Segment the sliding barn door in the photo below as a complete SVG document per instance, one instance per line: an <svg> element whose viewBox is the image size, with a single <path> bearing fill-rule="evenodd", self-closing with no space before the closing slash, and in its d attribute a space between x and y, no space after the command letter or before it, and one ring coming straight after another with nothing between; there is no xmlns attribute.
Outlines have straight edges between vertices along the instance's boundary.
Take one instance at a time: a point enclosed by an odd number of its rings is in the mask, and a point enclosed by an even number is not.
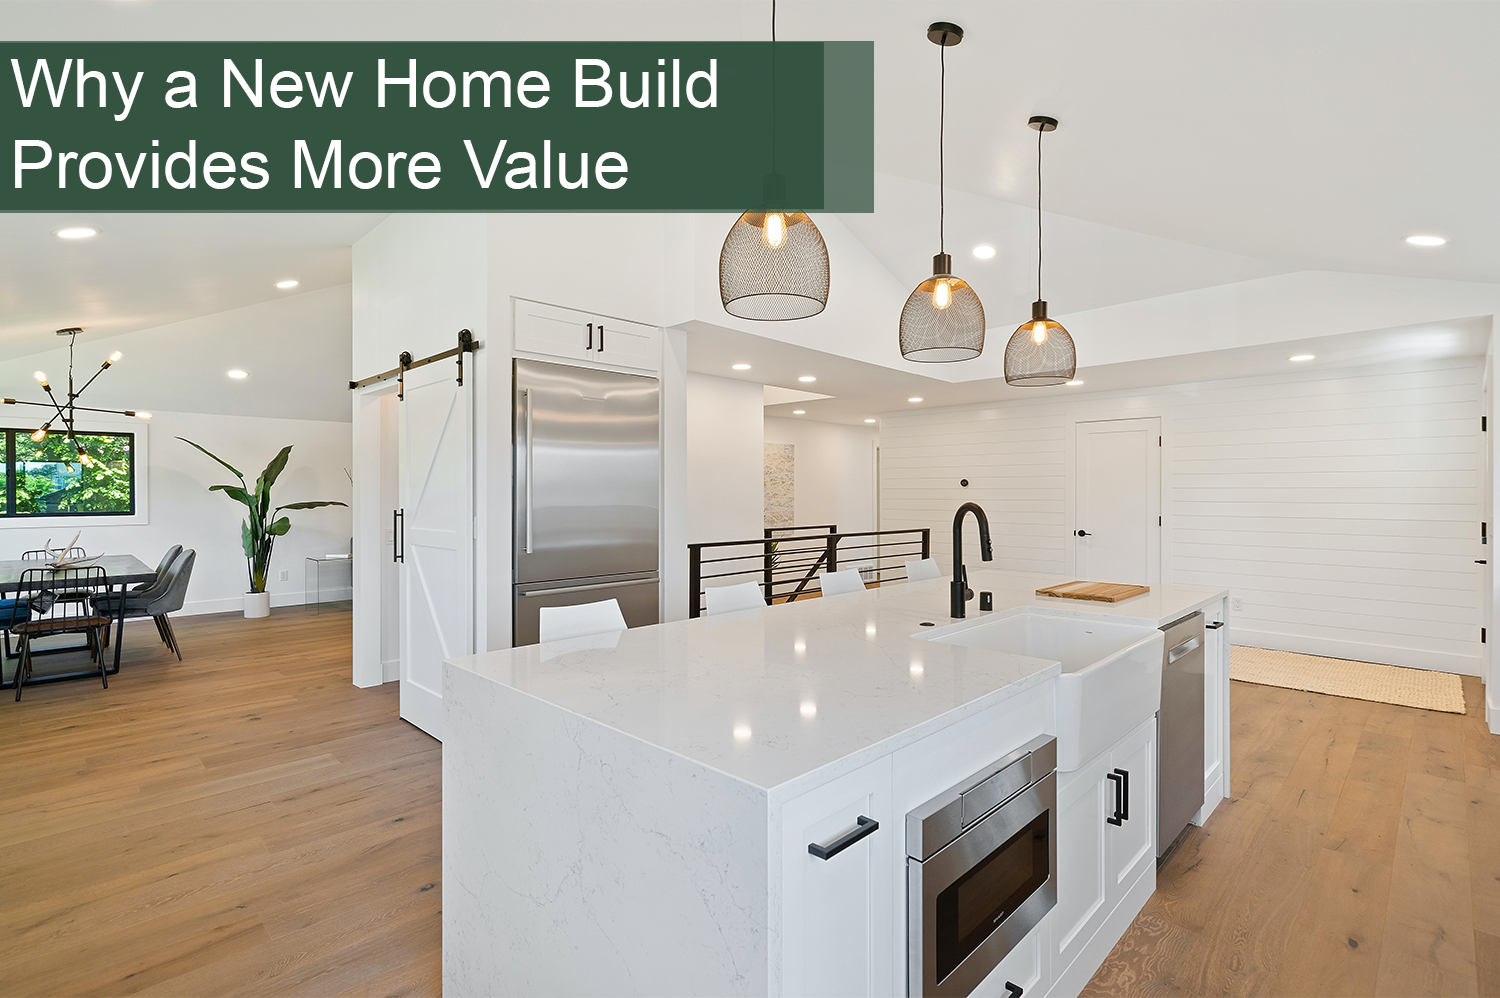
<svg viewBox="0 0 1500 998"><path fill-rule="evenodd" d="M406 373L400 412L401 523L398 528L397 551L401 559L401 641L400 716L441 740L443 659L473 653L473 426L470 375L466 370L465 386L457 385L455 365L441 361Z"/></svg>

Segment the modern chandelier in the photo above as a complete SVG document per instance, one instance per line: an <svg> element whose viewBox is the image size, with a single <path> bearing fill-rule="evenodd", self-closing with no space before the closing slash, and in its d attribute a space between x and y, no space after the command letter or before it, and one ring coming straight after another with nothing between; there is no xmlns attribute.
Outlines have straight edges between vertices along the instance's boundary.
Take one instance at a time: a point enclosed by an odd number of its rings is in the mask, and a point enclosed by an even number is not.
<svg viewBox="0 0 1500 998"><path fill-rule="evenodd" d="M75 434L76 413L80 411L131 416L143 419L151 419L151 413L146 411L118 410L77 405L77 400L98 376L122 358L121 352L115 350L80 388L74 388L74 346L77 334L83 331L81 327L69 327L56 330L57 336L69 336L69 364L67 398L60 403L44 371L36 371L33 376L48 397L49 402L33 402L9 398L0 399L2 404L36 406L52 410L51 415L31 436L32 441L40 443L52 432L54 425L59 423L58 432L64 433L78 453L80 462L85 465L91 465L95 462Z"/></svg>
<svg viewBox="0 0 1500 998"><path fill-rule="evenodd" d="M771 13L772 61L772 119L770 133L771 172L763 178L763 203L741 215L727 235L721 251L719 278L722 305L729 314L751 320L776 321L807 318L824 310L829 292L829 261L827 247L816 225L805 212L791 210L787 203L785 177L776 172L776 4L773 0Z"/></svg>
<svg viewBox="0 0 1500 998"><path fill-rule="evenodd" d="M1033 303L1032 318L1018 327L1007 344L1004 361L1004 375L1008 384L1023 387L1039 387L1063 384L1073 379L1076 372L1076 350L1072 337L1062 325L1047 317L1047 304L1042 295L1042 137L1046 132L1056 130L1058 119L1046 116L1032 116L1028 123L1038 134L1037 171L1037 223L1038 235L1037 300Z"/></svg>
<svg viewBox="0 0 1500 998"><path fill-rule="evenodd" d="M945 52L947 47L959 45L963 38L963 28L950 22L935 22L927 28L927 38L940 47L940 133L939 137L940 251L933 259L933 276L920 284L910 295L902 311L899 328L900 349L904 358L911 361L934 363L963 361L977 357L982 353L985 335L985 321L983 307L977 295L965 281L952 275L952 257L945 252L944 228L945 216L944 134L945 130Z"/></svg>

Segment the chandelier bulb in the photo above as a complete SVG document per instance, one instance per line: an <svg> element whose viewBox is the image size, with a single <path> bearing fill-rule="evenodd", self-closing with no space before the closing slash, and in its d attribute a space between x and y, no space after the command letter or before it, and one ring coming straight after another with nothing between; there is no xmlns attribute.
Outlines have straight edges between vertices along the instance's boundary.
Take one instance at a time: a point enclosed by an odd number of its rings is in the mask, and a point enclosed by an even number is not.
<svg viewBox="0 0 1500 998"><path fill-rule="evenodd" d="M1040 345L1044 344L1047 339L1047 327L1045 321L1038 321L1033 324L1032 333L1032 339L1035 344Z"/></svg>
<svg viewBox="0 0 1500 998"><path fill-rule="evenodd" d="M770 212L766 214L762 230L762 240L768 248L775 249L780 248L786 240L787 230L787 224L784 214L777 212Z"/></svg>
<svg viewBox="0 0 1500 998"><path fill-rule="evenodd" d="M81 463L87 466L92 466L94 462L90 455L86 452L80 451L80 459Z"/></svg>
<svg viewBox="0 0 1500 998"><path fill-rule="evenodd" d="M44 372L36 371L33 376L36 381L45 389L49 387L47 377Z"/></svg>
<svg viewBox="0 0 1500 998"><path fill-rule="evenodd" d="M45 427L40 428L30 435L32 440L35 442L40 442L44 440L47 435L47 428Z"/></svg>
<svg viewBox="0 0 1500 998"><path fill-rule="evenodd" d="M152 418L152 413L147 411L138 411L134 413L136 417L144 420L148 420Z"/></svg>

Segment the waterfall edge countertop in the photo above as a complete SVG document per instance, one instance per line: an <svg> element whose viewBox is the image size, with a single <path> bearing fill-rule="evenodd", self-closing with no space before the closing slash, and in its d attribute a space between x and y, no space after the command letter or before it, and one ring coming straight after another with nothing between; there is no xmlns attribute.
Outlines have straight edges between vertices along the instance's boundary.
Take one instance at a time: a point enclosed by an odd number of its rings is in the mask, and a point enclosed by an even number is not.
<svg viewBox="0 0 1500 998"><path fill-rule="evenodd" d="M1057 662L917 639L924 622L949 625L949 579L941 578L641 628L450 659L444 664L511 688L779 795L795 792L805 777L828 778L830 765L850 768L1049 680L1061 671ZM971 569L970 588L995 592L994 611L979 612L977 596L967 605L970 620L1026 609L1086 619L1106 619L1160 626L1224 598L1228 591L1168 584L1120 603L1108 604L1035 596L1035 589L1071 580L1063 576Z"/></svg>

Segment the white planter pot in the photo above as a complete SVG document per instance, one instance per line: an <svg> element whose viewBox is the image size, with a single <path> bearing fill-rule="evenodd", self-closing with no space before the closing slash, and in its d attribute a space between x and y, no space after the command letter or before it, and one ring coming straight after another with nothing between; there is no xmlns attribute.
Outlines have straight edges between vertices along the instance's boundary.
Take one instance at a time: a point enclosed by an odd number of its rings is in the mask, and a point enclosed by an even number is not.
<svg viewBox="0 0 1500 998"><path fill-rule="evenodd" d="M244 594L244 618L258 618L270 616L270 594L266 592L252 592Z"/></svg>

